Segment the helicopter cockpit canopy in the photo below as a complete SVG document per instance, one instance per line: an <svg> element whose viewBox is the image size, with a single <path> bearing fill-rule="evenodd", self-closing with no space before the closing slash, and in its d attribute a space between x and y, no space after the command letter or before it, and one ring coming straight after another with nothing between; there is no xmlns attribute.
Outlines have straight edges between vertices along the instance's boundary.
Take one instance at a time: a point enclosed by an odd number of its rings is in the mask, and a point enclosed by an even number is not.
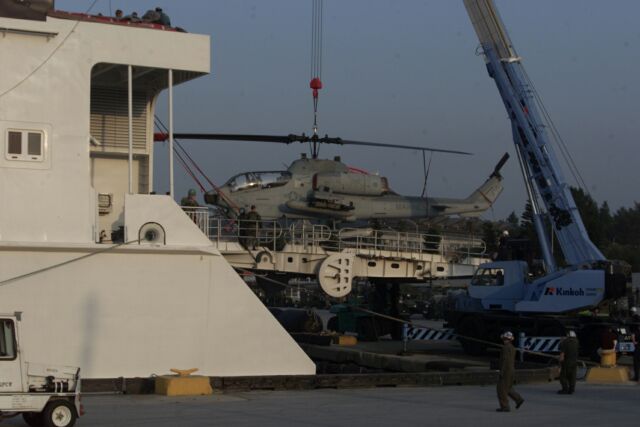
<svg viewBox="0 0 640 427"><path fill-rule="evenodd" d="M229 179L225 185L233 192L257 188L271 188L285 185L291 178L291 173L287 171L266 171L262 172L247 172L236 175Z"/></svg>

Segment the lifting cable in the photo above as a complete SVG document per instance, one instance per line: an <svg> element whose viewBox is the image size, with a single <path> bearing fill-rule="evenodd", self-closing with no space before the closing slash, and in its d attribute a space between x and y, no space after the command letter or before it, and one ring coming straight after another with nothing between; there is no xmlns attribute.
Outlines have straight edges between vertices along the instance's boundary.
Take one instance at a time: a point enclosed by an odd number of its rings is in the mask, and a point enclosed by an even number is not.
<svg viewBox="0 0 640 427"><path fill-rule="evenodd" d="M4 286L18 280L32 276L48 271L67 265L71 264L78 261L97 255L109 252L122 246L128 245L134 243L141 241L139 239L135 239L127 242L118 243L113 245L81 256L46 267L26 273L7 279L0 281L0 286Z"/></svg>
<svg viewBox="0 0 640 427"><path fill-rule="evenodd" d="M348 305L351 309L369 314L378 317L417 328L422 328L444 333L451 331L431 327L427 327L415 323L411 321L398 318L363 308L351 305ZM477 342L480 343L497 348L501 348L502 344L456 333L453 335L460 339ZM519 352L538 356L552 360L559 360L559 356L518 348L515 349ZM289 289L297 289L299 288L283 282L260 275L260 279L276 284ZM234 269L246 273L250 273L255 275L255 273L251 270L239 267L234 267ZM597 365L595 362L579 360L584 365ZM305 288L300 289L310 294L314 292L313 290Z"/></svg>
<svg viewBox="0 0 640 427"><path fill-rule="evenodd" d="M536 102L540 109L543 116L549 125L551 135L556 141L561 154L578 187L582 188L586 194L590 196L589 190L568 148L546 108L538 91L524 68L522 68L527 84L528 84Z"/></svg>
<svg viewBox="0 0 640 427"><path fill-rule="evenodd" d="M177 156L186 172L189 174L200 188L204 194L206 191L205 187L199 179L194 171L189 165L189 162L195 169L208 183L219 196L233 209L237 212L239 211L239 206L232 201L204 172L188 152L178 140L174 139L174 152ZM168 134L168 129L164 123L156 116L155 118L156 127L161 131ZM188 161L185 160L185 156Z"/></svg>
<svg viewBox="0 0 640 427"><path fill-rule="evenodd" d="M317 118L318 108L318 100L319 90L323 87L321 79L322 69L322 51L323 29L323 0L312 0L312 26L311 49L311 78L309 86L312 90L314 115L313 130L313 134L317 136L318 130Z"/></svg>
<svg viewBox="0 0 640 427"><path fill-rule="evenodd" d="M433 156L433 152L430 152L430 156L429 161L427 166L426 159L425 150L422 150L423 165L424 175L424 180L423 187L421 195L421 197L424 197L426 193L428 178L430 170L432 160Z"/></svg>
<svg viewBox="0 0 640 427"><path fill-rule="evenodd" d="M45 59L26 75L12 86L0 94L0 98L4 97L7 94L20 86L30 78L52 59L55 54L63 47L69 38L75 31L78 26L82 20L78 18L73 26L64 37L61 42L57 45ZM85 10L84 15L88 15L94 7L99 0L93 0L89 7Z"/></svg>

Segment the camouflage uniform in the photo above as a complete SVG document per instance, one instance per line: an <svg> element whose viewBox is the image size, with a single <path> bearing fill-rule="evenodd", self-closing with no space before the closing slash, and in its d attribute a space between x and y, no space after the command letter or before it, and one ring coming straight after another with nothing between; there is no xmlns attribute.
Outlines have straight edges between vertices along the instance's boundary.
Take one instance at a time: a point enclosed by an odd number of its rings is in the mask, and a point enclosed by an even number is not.
<svg viewBox="0 0 640 427"><path fill-rule="evenodd" d="M182 198L180 204L181 206L192 207L198 207L200 206L197 201L196 198L196 192L194 189L190 189L187 196Z"/></svg>
<svg viewBox="0 0 640 427"><path fill-rule="evenodd" d="M183 197L181 200L181 206L190 207L198 207L200 206L196 200L189 197Z"/></svg>
<svg viewBox="0 0 640 427"><path fill-rule="evenodd" d="M258 240L258 236L259 230L261 226L260 221L261 221L261 217L254 208L246 214L245 228L247 237L246 244L247 248L255 250Z"/></svg>
<svg viewBox="0 0 640 427"><path fill-rule="evenodd" d="M517 409L525 400L514 390L513 385L515 373L515 361L516 351L511 342L505 342L502 348L500 356L500 370L497 388L497 393L500 406L499 411L509 411L510 409L508 397L509 398L513 399Z"/></svg>

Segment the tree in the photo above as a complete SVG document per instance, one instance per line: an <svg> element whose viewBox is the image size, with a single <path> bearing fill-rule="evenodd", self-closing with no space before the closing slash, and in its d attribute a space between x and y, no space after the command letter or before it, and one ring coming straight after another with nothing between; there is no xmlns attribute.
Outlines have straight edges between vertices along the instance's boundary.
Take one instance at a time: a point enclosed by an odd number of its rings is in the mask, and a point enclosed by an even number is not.
<svg viewBox="0 0 640 427"><path fill-rule="evenodd" d="M499 234L497 229L494 223L490 221L485 221L482 225L483 235L483 239L486 245L486 249L487 253L492 254L497 252L498 248L498 242Z"/></svg>
<svg viewBox="0 0 640 427"><path fill-rule="evenodd" d="M506 219L507 224L509 229L513 232L519 229L519 219L517 215L516 215L514 211L512 211L508 217Z"/></svg>
<svg viewBox="0 0 640 427"><path fill-rule="evenodd" d="M571 192L585 227L591 240L597 247L601 248L607 245L606 238L605 227L600 218L600 210L596 201L588 194L583 190L579 188L571 187Z"/></svg>

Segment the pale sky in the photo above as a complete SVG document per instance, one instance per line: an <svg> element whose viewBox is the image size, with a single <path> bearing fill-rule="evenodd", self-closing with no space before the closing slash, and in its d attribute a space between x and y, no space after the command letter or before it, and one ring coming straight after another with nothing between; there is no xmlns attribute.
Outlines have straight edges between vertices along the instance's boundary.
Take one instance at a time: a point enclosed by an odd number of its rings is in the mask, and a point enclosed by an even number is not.
<svg viewBox="0 0 640 427"><path fill-rule="evenodd" d="M504 168L505 190L487 219L498 219L522 210L526 197L514 153L510 125L496 88L486 72L483 59L475 54L478 42L461 0L325 0L323 70L319 106L320 133L347 139L446 148L474 152L474 156L434 155L427 192L432 196L465 197L485 179L505 150L513 156ZM607 200L613 209L640 201L640 83L640 3L636 0L536 0L495 0L513 42L585 180L593 197L600 203ZM137 1L99 0L92 12L106 14L120 7L126 13L162 6L176 26L212 36L212 74L175 88L175 132L260 133L310 133L313 119L310 88L311 0L223 0ZM275 144L183 142L215 183L221 185L233 174L250 170L279 170L308 150L304 145L279 146ZM419 195L422 188L422 160L419 152L355 147L324 147L321 157L340 155L347 164L388 176L391 187L401 194ZM155 190L162 194L168 188L166 147L157 145ZM91 1L57 0L57 9L84 11ZM195 186L182 170L175 169L178 195ZM160 100L159 114L166 118L165 97Z"/></svg>

